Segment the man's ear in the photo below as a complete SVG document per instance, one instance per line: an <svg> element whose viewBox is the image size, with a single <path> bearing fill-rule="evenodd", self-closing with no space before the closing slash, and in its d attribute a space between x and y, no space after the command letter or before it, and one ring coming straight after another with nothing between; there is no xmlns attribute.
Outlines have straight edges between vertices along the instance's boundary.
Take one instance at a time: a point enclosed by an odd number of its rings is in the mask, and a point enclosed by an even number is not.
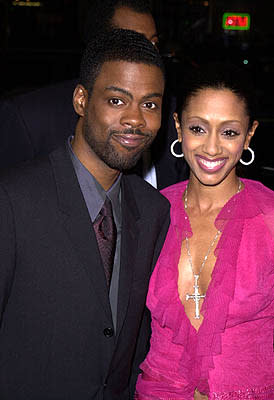
<svg viewBox="0 0 274 400"><path fill-rule="evenodd" d="M76 112L79 116L84 116L86 105L87 107L88 99L88 95L87 91L82 85L78 84L75 89L73 95L73 105Z"/></svg>
<svg viewBox="0 0 274 400"><path fill-rule="evenodd" d="M182 134L181 125L179 121L178 114L175 112L173 115L173 117L175 122L175 126L177 131L178 137L179 142L182 142Z"/></svg>

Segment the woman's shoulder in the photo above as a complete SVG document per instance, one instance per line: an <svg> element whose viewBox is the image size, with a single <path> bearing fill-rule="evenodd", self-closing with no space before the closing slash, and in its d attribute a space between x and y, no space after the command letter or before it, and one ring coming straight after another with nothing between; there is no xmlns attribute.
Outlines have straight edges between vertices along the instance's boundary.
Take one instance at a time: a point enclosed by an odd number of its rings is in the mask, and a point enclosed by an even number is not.
<svg viewBox="0 0 274 400"><path fill-rule="evenodd" d="M247 216L248 218L257 217L262 218L263 223L267 226L273 238L274 238L274 191L265 186L261 183L257 181L242 179L245 185L246 195L243 199L243 203L241 208L241 212L243 216Z"/></svg>
<svg viewBox="0 0 274 400"><path fill-rule="evenodd" d="M245 184L248 188L252 188L252 189L260 191L274 195L274 191L259 181L244 178L240 178Z"/></svg>
<svg viewBox="0 0 274 400"><path fill-rule="evenodd" d="M167 187L162 190L161 189L161 194L167 198L170 202L172 205L172 203L176 203L176 201L180 201L181 203L182 196L185 190L188 183L188 180L187 180L172 185Z"/></svg>
<svg viewBox="0 0 274 400"><path fill-rule="evenodd" d="M263 212L270 211L268 212L274 211L274 191L267 187L262 184L261 182L247 179L242 179L245 185L248 194L253 200L257 206L261 207L265 211Z"/></svg>

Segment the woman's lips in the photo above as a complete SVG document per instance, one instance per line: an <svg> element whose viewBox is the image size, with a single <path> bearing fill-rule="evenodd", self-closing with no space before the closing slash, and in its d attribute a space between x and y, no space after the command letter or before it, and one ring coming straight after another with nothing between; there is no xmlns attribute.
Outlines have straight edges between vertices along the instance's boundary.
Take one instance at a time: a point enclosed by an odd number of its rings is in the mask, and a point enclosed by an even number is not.
<svg viewBox="0 0 274 400"><path fill-rule="evenodd" d="M218 171L225 165L227 158L220 158L212 160L200 156L196 156L197 161L199 165L204 171L213 173Z"/></svg>
<svg viewBox="0 0 274 400"><path fill-rule="evenodd" d="M118 135L113 135L113 137L118 143L124 147L133 149L138 147L146 141L147 137L148 136L137 134L120 134Z"/></svg>

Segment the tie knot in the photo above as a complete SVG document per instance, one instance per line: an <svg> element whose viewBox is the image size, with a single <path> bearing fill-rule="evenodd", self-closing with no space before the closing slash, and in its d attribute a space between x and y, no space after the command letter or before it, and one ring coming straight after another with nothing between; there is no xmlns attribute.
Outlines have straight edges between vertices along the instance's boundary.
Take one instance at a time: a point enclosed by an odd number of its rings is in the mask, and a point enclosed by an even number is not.
<svg viewBox="0 0 274 400"><path fill-rule="evenodd" d="M100 211L100 214L103 216L108 216L113 217L112 206L110 199L107 196L106 199Z"/></svg>

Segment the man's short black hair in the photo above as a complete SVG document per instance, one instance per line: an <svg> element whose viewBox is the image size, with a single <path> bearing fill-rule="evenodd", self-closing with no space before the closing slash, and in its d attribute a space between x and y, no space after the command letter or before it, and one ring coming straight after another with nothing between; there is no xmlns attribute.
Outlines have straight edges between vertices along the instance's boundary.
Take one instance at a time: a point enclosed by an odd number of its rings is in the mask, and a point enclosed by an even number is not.
<svg viewBox="0 0 274 400"><path fill-rule="evenodd" d="M152 14L149 0L90 0L87 17L85 22L84 35L84 42L88 43L96 33L99 30L106 30L112 28L111 24L111 20L113 17L116 10L121 7L127 7L132 10L138 13L145 14Z"/></svg>
<svg viewBox="0 0 274 400"><path fill-rule="evenodd" d="M85 50L81 61L80 72L80 82L86 89L90 95L92 91L94 83L104 63L110 61L123 61L135 63L141 63L158 67L162 72L164 77L164 66L161 57L158 52L149 40L148 40L141 34L134 31L121 29L113 29L111 30L98 32L98 33L88 44Z"/></svg>

